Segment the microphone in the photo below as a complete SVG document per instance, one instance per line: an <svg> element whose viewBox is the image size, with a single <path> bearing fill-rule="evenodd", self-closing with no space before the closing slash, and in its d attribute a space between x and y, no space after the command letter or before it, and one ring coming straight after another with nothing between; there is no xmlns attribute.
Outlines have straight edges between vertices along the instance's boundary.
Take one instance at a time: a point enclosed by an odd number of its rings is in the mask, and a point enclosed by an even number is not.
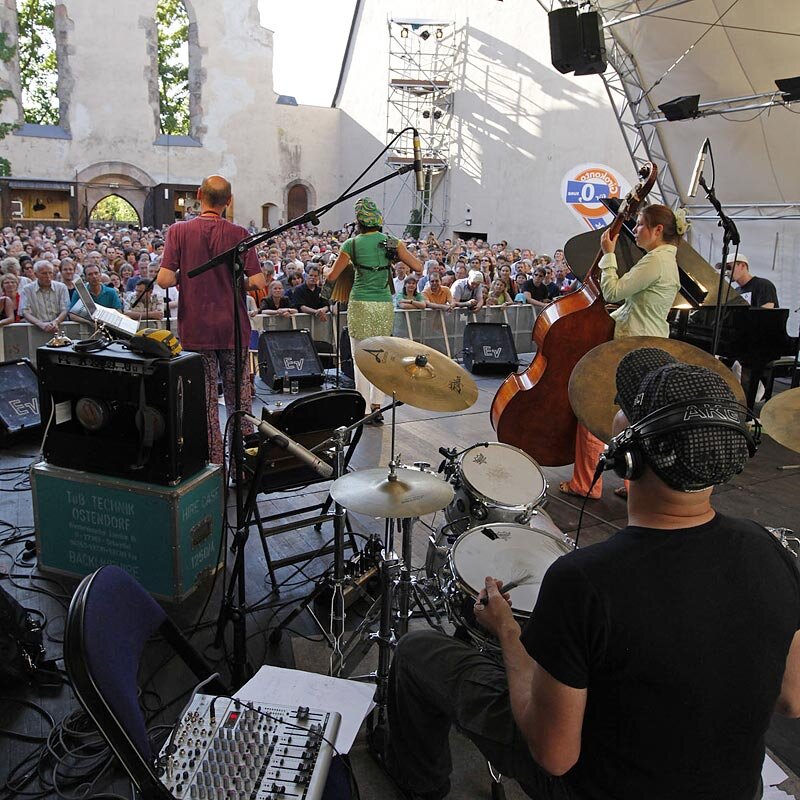
<svg viewBox="0 0 800 800"><path fill-rule="evenodd" d="M258 429L259 433L272 442L278 447L285 450L326 479L333 475L333 467L324 462L314 454L279 430L268 423L249 414L244 414L244 418Z"/></svg>
<svg viewBox="0 0 800 800"><path fill-rule="evenodd" d="M698 154L691 178L688 196L692 198L696 196L700 180L702 178L706 157L710 144L710 140L706 137Z"/></svg>
<svg viewBox="0 0 800 800"><path fill-rule="evenodd" d="M424 191L424 177L422 169L421 144L419 134L417 130L413 128L413 170L415 174L416 184L416 189L419 193Z"/></svg>

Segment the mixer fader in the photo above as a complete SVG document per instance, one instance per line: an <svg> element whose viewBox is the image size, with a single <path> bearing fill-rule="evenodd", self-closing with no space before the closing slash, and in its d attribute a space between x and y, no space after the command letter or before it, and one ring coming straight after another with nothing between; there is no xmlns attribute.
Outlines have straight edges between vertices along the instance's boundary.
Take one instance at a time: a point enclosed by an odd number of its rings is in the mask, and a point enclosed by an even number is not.
<svg viewBox="0 0 800 800"><path fill-rule="evenodd" d="M177 800L318 800L322 795L333 752L331 744L335 739L341 718L338 713L298 706L292 708L263 701L243 702L198 693L188 707L169 742L163 748L159 759L161 780Z"/></svg>

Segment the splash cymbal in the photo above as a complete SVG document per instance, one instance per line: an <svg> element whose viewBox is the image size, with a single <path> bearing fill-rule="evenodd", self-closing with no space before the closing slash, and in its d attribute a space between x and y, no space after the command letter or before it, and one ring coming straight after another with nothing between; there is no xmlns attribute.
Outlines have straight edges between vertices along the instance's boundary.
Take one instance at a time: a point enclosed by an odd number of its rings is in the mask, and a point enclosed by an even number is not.
<svg viewBox="0 0 800 800"><path fill-rule="evenodd" d="M800 452L800 427L797 422L800 418L800 386L783 392L771 398L762 408L760 416L763 431L780 444L796 452Z"/></svg>
<svg viewBox="0 0 800 800"><path fill-rule="evenodd" d="M569 383L569 399L578 420L600 440L607 443L611 438L612 424L619 407L615 402L616 392L616 370L621 360L627 353L640 348L660 348L681 362L705 367L715 371L725 379L739 403L746 404L745 395L741 384L731 370L720 361L704 351L685 342L668 338L636 336L619 339L604 343L592 349L578 362L571 375Z"/></svg>
<svg viewBox="0 0 800 800"><path fill-rule="evenodd" d="M392 476L388 468L373 468L346 474L334 481L330 489L331 497L347 510L373 517L402 519L422 516L442 509L452 501L454 494L453 486L433 474L419 470L398 468Z"/></svg>
<svg viewBox="0 0 800 800"><path fill-rule="evenodd" d="M478 399L478 388L471 376L450 358L428 346L407 339L394 337L373 337L359 342L354 355L356 362L363 375L380 390L389 395L396 393L397 399L411 406L432 411L460 411L471 407Z"/></svg>

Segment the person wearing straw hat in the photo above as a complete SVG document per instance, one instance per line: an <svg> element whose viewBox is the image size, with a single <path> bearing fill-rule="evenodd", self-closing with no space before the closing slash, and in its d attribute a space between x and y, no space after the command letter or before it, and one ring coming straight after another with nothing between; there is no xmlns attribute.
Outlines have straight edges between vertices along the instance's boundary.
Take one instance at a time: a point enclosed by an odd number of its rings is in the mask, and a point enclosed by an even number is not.
<svg viewBox="0 0 800 800"><path fill-rule="evenodd" d="M354 204L358 234L344 242L334 264L323 271L327 282L337 281L330 299L348 302L348 329L353 353L360 341L375 336L392 336L394 321L392 260L386 249L397 249L397 259L417 273L422 273L422 264L407 250L404 243L382 232L383 218L380 210L371 198L363 197ZM354 360L354 374L356 387L374 412L381 407L384 395L363 376ZM381 414L372 419L377 425L383 421Z"/></svg>

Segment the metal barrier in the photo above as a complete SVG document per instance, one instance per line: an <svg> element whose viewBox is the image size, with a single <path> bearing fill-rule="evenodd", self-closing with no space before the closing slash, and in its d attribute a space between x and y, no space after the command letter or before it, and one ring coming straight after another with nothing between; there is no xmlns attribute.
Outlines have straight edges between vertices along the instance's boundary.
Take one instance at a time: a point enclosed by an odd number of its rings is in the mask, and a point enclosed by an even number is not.
<svg viewBox="0 0 800 800"><path fill-rule="evenodd" d="M529 305L515 305L504 308L488 307L476 313L457 310L450 312L429 309L395 310L393 335L421 342L452 358L461 358L464 331L468 323L506 323L510 326L517 352L531 352L531 333L535 319L535 309ZM337 318L332 312L324 322L313 315L299 313L286 317L259 314L251 320L253 329L257 331L309 330L313 340L333 345L334 341L333 333ZM28 323L16 323L0 328L0 361L28 358L35 364L37 348L47 343L53 336ZM87 338L92 334L93 326L69 321L62 324L61 331L74 340ZM141 322L139 327L166 327L166 321ZM342 329L347 326L347 313L342 311L337 321ZM170 321L170 329L177 334L177 321L174 315Z"/></svg>

